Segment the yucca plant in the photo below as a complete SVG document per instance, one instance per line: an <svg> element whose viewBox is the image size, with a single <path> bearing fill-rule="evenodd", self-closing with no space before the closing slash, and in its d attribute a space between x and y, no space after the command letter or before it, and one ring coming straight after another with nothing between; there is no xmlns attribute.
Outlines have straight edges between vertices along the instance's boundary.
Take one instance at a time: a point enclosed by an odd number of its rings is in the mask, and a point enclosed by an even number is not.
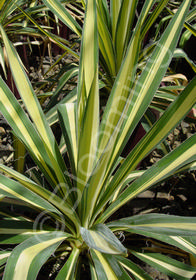
<svg viewBox="0 0 196 280"><path fill-rule="evenodd" d="M25 106L24 110L4 82L0 78L0 109L12 128L14 133L25 145L35 164L37 171L27 176L23 175L8 167L0 165L1 174L0 178L1 200L2 209L1 214L0 241L2 249L0 256L4 280L36 279L42 266L48 261L59 259L60 267L56 279L75 279L87 277L91 279L152 279L138 264L140 260L177 279L191 279L196 271L189 263L180 262L178 257L184 254L196 257L196 219L192 217L183 217L154 213L117 219L113 214L139 194L149 188L158 184L173 175L196 167L196 134L191 137L147 170L137 170L137 166L151 151L157 147L187 114L196 102L196 79L192 80L184 90L175 99L149 131L134 148L125 159L121 159L121 153L134 129L146 111L167 69L179 38L184 21L190 5L190 0L183 1L180 7L173 17L140 75L136 72L138 60L138 52L142 26L142 16L150 1L146 1L133 33L126 55L116 78L103 114L100 118L98 75L99 66L98 57L98 35L96 1L90 0L86 3L85 20L83 30L78 84L76 101L59 105L58 114L67 149L67 156L63 158L51 129L42 110L35 93L21 65L17 55L2 26L0 26L1 35L3 39L15 82ZM141 235L145 239L157 240L153 248L140 246ZM119 233L124 237L124 242L119 242ZM7 206L14 204L14 212ZM128 242L134 237L139 242Z"/></svg>

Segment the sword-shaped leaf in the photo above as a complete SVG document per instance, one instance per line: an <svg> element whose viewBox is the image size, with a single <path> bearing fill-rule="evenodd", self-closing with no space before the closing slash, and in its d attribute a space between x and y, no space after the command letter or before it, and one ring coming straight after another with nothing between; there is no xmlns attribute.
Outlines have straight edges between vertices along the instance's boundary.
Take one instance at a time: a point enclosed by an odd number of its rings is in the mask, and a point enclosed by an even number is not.
<svg viewBox="0 0 196 280"><path fill-rule="evenodd" d="M94 249L103 253L111 254L115 255L116 254L126 254L126 249L108 227L103 224L99 224L92 228L93 229L88 229L81 227L80 231L83 239L85 242L89 247L90 248Z"/></svg>
<svg viewBox="0 0 196 280"><path fill-rule="evenodd" d="M5 269L4 276L4 280L8 280L12 279L14 280L21 279L25 279L29 280L31 279L35 279L40 269L50 256L64 240L71 236L66 233L56 232L54 233L48 233L40 235L35 236L28 239L16 247L12 252L9 258Z"/></svg>
<svg viewBox="0 0 196 280"><path fill-rule="evenodd" d="M160 233L166 235L172 235L189 236L196 235L196 218L192 217L182 217L173 215L157 214L147 214L145 215L140 215L126 218L115 221L108 224L107 224L112 231L120 230L133 229L137 229L139 233L139 231L148 231L156 233Z"/></svg>
<svg viewBox="0 0 196 280"><path fill-rule="evenodd" d="M58 108L59 118L63 134L68 151L70 163L71 163L72 171L73 175L76 175L77 161L77 147L76 128L76 103L68 103L60 105L59 106Z"/></svg>
<svg viewBox="0 0 196 280"><path fill-rule="evenodd" d="M95 160L97 143L99 122L99 103L98 80L98 35L97 26L96 5L96 1L88 0L86 7L86 13L83 34L79 75L78 91L77 110L77 124L78 158L77 167L78 187L81 192L91 173L94 165Z"/></svg>
<svg viewBox="0 0 196 280"><path fill-rule="evenodd" d="M182 249L182 250L191 254L195 256L196 258L196 238L195 234L193 234L189 236L177 236L166 234L166 230L163 235L161 231L158 233L151 231L151 229L141 230L142 229L132 227L124 230L132 234L138 234L144 236L150 237L154 239L156 239L167 244L169 244L175 247Z"/></svg>
<svg viewBox="0 0 196 280"><path fill-rule="evenodd" d="M15 220L11 219L6 219L8 220L2 220L0 223L0 244L18 244L24 241L32 236L34 236L37 234L42 234L51 232L52 230L55 231L55 229L49 228L47 230L47 227L39 229L40 228L35 228L35 226L34 222L26 221Z"/></svg>
<svg viewBox="0 0 196 280"><path fill-rule="evenodd" d="M69 204L66 200L66 195L64 198L60 198L57 194L57 190L55 190L52 193L46 189L36 183L27 177L21 174L10 168L0 164L0 171L2 171L13 178L19 182L22 189L25 188L25 190L32 192L40 198L51 203L51 208L50 212L48 210L48 213L53 213L53 212L57 214L55 217L61 221L62 216L62 212L65 216L70 217L70 220L75 221L75 226L77 227L80 223L80 222L75 211L75 208Z"/></svg>
<svg viewBox="0 0 196 280"><path fill-rule="evenodd" d="M44 3L50 10L54 12L54 14L58 16L62 21L62 22L75 32L77 35L81 36L81 28L79 24L77 22L70 14L66 9L60 2L61 1L55 0L43 0Z"/></svg>
<svg viewBox="0 0 196 280"><path fill-rule="evenodd" d="M104 16L101 11L101 1L97 1L97 19L98 23L99 41L99 47L105 63L104 64L105 68L108 70L112 77L115 77L116 73L115 54L115 52L112 39L109 28L105 20Z"/></svg>
<svg viewBox="0 0 196 280"><path fill-rule="evenodd" d="M7 261L7 260L11 253L10 251L1 251L0 254L0 266L4 265Z"/></svg>
<svg viewBox="0 0 196 280"><path fill-rule="evenodd" d="M24 143L27 149L36 163L42 171L51 185L55 187L58 185L58 181L57 174L59 175L61 182L66 182L63 174L54 157L46 144L40 137L37 131L25 113L12 93L0 77L0 91L1 95L0 104L0 109L3 114L12 128L17 137Z"/></svg>
<svg viewBox="0 0 196 280"><path fill-rule="evenodd" d="M4 194L5 196L12 197L19 199L29 204L30 205L42 210L46 209L44 210L51 212L58 213L58 212L49 202L37 195L31 191L27 189L19 183L15 181L0 174L0 178L1 180L0 184L1 194Z"/></svg>
<svg viewBox="0 0 196 280"><path fill-rule="evenodd" d="M106 280L110 279L111 280L130 280L132 279L126 272L114 256L106 254L104 254L96 250L90 250L90 251L95 268L95 269L97 276L98 279Z"/></svg>
<svg viewBox="0 0 196 280"><path fill-rule="evenodd" d="M117 73L120 68L123 58L127 49L127 46L128 42L131 32L133 29L132 25L134 21L136 10L138 0L126 0L122 1L121 6L118 17L117 25L116 26L115 43L116 57L116 61ZM137 46L134 47L137 48Z"/></svg>
<svg viewBox="0 0 196 280"><path fill-rule="evenodd" d="M146 272L137 265L128 259L121 256L116 256L116 258L121 265L132 275L133 275L134 279L139 280L153 280Z"/></svg>
<svg viewBox="0 0 196 280"><path fill-rule="evenodd" d="M132 252L133 254L141 260L156 268L160 271L169 276L175 279L182 280L188 280L192 278L195 274L196 272L196 268L195 268L191 266L175 260L171 258L161 254L155 253L144 253Z"/></svg>
<svg viewBox="0 0 196 280"><path fill-rule="evenodd" d="M78 248L73 248L72 252L69 257L65 264L64 265L59 272L55 280L73 280L77 278L75 278L75 274L77 267L77 262L79 257L80 251Z"/></svg>

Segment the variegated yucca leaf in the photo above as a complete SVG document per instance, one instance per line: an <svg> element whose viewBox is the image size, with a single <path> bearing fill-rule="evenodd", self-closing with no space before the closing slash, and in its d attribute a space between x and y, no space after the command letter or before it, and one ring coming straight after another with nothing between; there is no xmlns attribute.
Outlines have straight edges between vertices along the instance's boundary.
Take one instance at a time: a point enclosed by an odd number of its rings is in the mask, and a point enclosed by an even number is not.
<svg viewBox="0 0 196 280"><path fill-rule="evenodd" d="M78 149L77 164L77 186L80 192L82 192L93 169L96 155L96 149L98 136L99 120L99 108L98 73L98 37L96 9L96 1L87 1L85 19L83 30L83 36L82 40L80 64L79 75L78 87L77 108L77 145Z"/></svg>
<svg viewBox="0 0 196 280"><path fill-rule="evenodd" d="M152 279L147 273L134 263L128 259L122 257L122 256L118 256L116 257L119 263L132 275L133 275L134 278L138 280L152 280Z"/></svg>
<svg viewBox="0 0 196 280"><path fill-rule="evenodd" d="M98 251L94 250L90 250L90 251L95 268L95 269L97 276L98 279L109 280L107 279L116 280L129 280L131 279L127 272L124 270L120 263L118 263L118 262L114 256L102 253Z"/></svg>
<svg viewBox="0 0 196 280"><path fill-rule="evenodd" d="M14 280L21 279L35 279L41 267L61 243L71 235L62 232L49 233L38 235L27 240L22 243L13 250L7 264L4 274L4 279L16 279Z"/></svg>
<svg viewBox="0 0 196 280"><path fill-rule="evenodd" d="M0 236L0 244L18 244L24 241L29 238L38 234L43 234L51 232L55 230L51 228L50 229L44 228L40 229L38 228L36 229L34 224L32 221L18 220L20 219L16 220L9 218L11 219L3 220L1 221Z"/></svg>
<svg viewBox="0 0 196 280"><path fill-rule="evenodd" d="M135 229L142 232L143 231L148 232L146 231L153 232L159 234L161 231L161 234L166 235L174 235L172 234L183 236L192 236L196 234L196 218L192 217L182 217L173 215L157 214L145 214L147 215L135 216L123 219L120 219L117 221L110 222L108 225L111 230L112 228L112 231L121 230L127 230Z"/></svg>
<svg viewBox="0 0 196 280"><path fill-rule="evenodd" d="M43 1L47 7L49 7L51 11L53 11L55 15L59 17L62 21L63 22L76 33L76 34L81 35L81 28L79 24L74 20L70 14L62 4L57 0L53 1L49 0L43 0Z"/></svg>
<svg viewBox="0 0 196 280"><path fill-rule="evenodd" d="M89 230L82 227L81 227L80 231L83 239L87 245L91 248L106 254L111 254L115 255L118 254L122 255L122 254L126 255L127 252L125 247L121 244L117 237L112 233L108 227L103 224L99 224Z"/></svg>
<svg viewBox="0 0 196 280"><path fill-rule="evenodd" d="M6 195L12 196L25 202L26 200L31 201L31 197L39 198L37 200L47 204L47 208L45 205L45 211L55 217L59 221L63 223L66 221L66 225L73 231L73 227L69 220L74 221L76 227L79 231L78 225L79 227L80 222L76 213L75 208L65 201L67 197L61 198L55 193L56 192L52 193L46 189L36 183L27 177L17 172L12 169L0 164L0 170L18 181L20 184L14 181L17 184L12 183L11 179L5 178L5 184L4 188L6 188ZM32 204L35 208L35 206L41 209L41 204L36 205ZM25 194L23 198L20 194L21 192ZM12 189L18 191L13 193ZM62 217L62 212L64 216ZM51 214L54 213L54 215ZM44 210L44 205L43 208Z"/></svg>
<svg viewBox="0 0 196 280"><path fill-rule="evenodd" d="M65 264L64 265L59 272L56 278L56 280L60 280L63 279L67 280L71 280L76 278L78 265L77 264L80 252L81 251L77 248L73 248L72 252L69 257Z"/></svg>
<svg viewBox="0 0 196 280"><path fill-rule="evenodd" d="M196 272L196 268L193 268L193 267L183 263L170 258L161 254L155 253L146 253L132 252L133 254L141 260L158 269L158 270L163 272L163 273L172 277L175 279L184 280L188 280L192 278L195 274Z"/></svg>
<svg viewBox="0 0 196 280"><path fill-rule="evenodd" d="M180 8L171 21L161 38L153 52L141 75L136 83L134 89L131 89L129 97L125 107L125 111L117 128L118 132L118 136L115 147L112 154L112 160L121 152L124 147L123 143L125 143L127 139L146 110L154 95L163 77L172 57L175 48L178 41L179 35L182 28L184 19L189 7L190 3L186 1L182 3Z"/></svg>
<svg viewBox="0 0 196 280"><path fill-rule="evenodd" d="M59 120L61 124L63 133L64 133L65 143L66 143L68 152L70 156L70 163L72 168L72 172L76 177L77 163L77 146L76 127L76 103L65 103L67 104L59 105L58 109L59 115Z"/></svg>

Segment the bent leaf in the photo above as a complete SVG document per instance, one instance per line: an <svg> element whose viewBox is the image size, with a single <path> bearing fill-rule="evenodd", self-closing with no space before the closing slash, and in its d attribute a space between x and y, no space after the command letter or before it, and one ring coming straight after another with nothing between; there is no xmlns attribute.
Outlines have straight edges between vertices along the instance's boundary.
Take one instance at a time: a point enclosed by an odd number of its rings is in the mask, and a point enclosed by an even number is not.
<svg viewBox="0 0 196 280"><path fill-rule="evenodd" d="M179 280L189 280L194 276L196 272L196 268L190 266L181 262L175 260L163 255L156 253L144 253L132 252L133 254L134 255L143 261L156 268L160 271L161 271L167 275Z"/></svg>
<svg viewBox="0 0 196 280"><path fill-rule="evenodd" d="M5 269L4 276L4 280L8 280L13 279L11 280L25 279L29 280L31 279L35 279L39 271L42 266L50 256L64 240L71 236L65 233L60 233L54 232L56 233L51 233L39 235L30 238L25 241L16 247L12 252L9 258Z"/></svg>
<svg viewBox="0 0 196 280"><path fill-rule="evenodd" d="M139 233L139 231L148 231L156 233L160 233L166 235L172 235L189 236L196 235L196 218L192 217L182 217L173 215L157 214L147 214L145 215L140 215L126 218L111 222L111 223L107 224L111 230L116 231L116 230L137 229Z"/></svg>
<svg viewBox="0 0 196 280"><path fill-rule="evenodd" d="M81 234L83 239L87 245L91 248L101 252L103 253L112 254L126 254L126 249L121 243L115 235L110 231L108 227L103 224L99 224L97 225L91 229L86 229L82 227L80 229Z"/></svg>

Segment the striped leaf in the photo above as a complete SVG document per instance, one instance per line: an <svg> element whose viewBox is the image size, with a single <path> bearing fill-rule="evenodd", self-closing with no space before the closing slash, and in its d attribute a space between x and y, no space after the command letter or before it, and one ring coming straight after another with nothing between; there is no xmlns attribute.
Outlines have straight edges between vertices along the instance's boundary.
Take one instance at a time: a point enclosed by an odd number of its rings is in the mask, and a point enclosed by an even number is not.
<svg viewBox="0 0 196 280"><path fill-rule="evenodd" d="M80 251L78 248L73 248L72 252L69 257L65 264L64 265L61 269L56 278L54 279L57 280L72 280L76 279L75 276L77 266L77 262L79 257Z"/></svg>
<svg viewBox="0 0 196 280"><path fill-rule="evenodd" d="M132 30L133 30L132 26L135 16L136 9L138 0L124 0L122 2L118 17L117 25L116 26L115 43L116 57L117 73L120 68L124 55L127 49L127 46L131 31ZM135 47L137 48L137 44Z"/></svg>
<svg viewBox="0 0 196 280"><path fill-rule="evenodd" d="M93 261L95 268L95 269L97 276L98 279L106 280L110 279L111 280L128 280L132 279L130 277L125 271L122 267L117 261L115 257L111 255L104 254L98 251L94 250L90 250L90 251Z"/></svg>
<svg viewBox="0 0 196 280"><path fill-rule="evenodd" d="M122 1L122 0L117 1L115 0L110 0L110 10L111 18L112 30L112 34L113 42L115 42L115 38L117 23L119 15L121 5Z"/></svg>
<svg viewBox="0 0 196 280"><path fill-rule="evenodd" d="M76 128L76 104L74 103L65 103L67 104L63 104L58 107L59 118L64 138L65 138L65 142L67 146L69 156L70 164L71 162L72 171L73 175L76 175L77 161L77 147Z"/></svg>
<svg viewBox="0 0 196 280"><path fill-rule="evenodd" d="M57 122L58 122L58 107L60 104L71 103L75 102L77 99L76 88L74 89L67 95L57 104L48 111L46 113L46 117L49 124L51 126Z"/></svg>
<svg viewBox="0 0 196 280"><path fill-rule="evenodd" d="M98 275L97 277L96 271L94 265L90 262L89 261L91 275L91 279L94 280L98 280Z"/></svg>
<svg viewBox="0 0 196 280"><path fill-rule="evenodd" d="M5 269L4 276L4 280L8 280L12 279L14 280L21 279L25 279L29 280L31 279L35 279L40 269L50 256L64 240L71 236L65 233L58 233L48 233L40 235L35 236L28 239L16 247L12 252L9 258Z"/></svg>
<svg viewBox="0 0 196 280"><path fill-rule="evenodd" d="M58 104L57 100L61 91L66 84L68 80L74 77L78 74L78 68L74 67L72 69L67 71L59 78L57 87L53 93L53 95L48 104L46 109L47 111L54 107L56 104L57 102Z"/></svg>
<svg viewBox="0 0 196 280"><path fill-rule="evenodd" d="M82 46L81 55L79 77L78 89L77 112L77 123L78 151L77 166L78 188L81 193L92 171L94 164L96 152L98 132L99 122L99 103L98 80L98 33L97 28L96 5L96 0L87 2L84 27L83 32ZM89 46L89 39L91 43Z"/></svg>
<svg viewBox="0 0 196 280"><path fill-rule="evenodd" d="M141 37L143 39L146 33L150 28L153 24L159 15L161 11L165 8L168 2L168 0L163 0L165 1L159 1L159 4L158 2L154 8L153 6L153 11L151 13L143 26Z"/></svg>
<svg viewBox="0 0 196 280"><path fill-rule="evenodd" d="M1 95L0 104L0 109L6 119L10 125L13 129L16 135L25 145L27 149L30 153L32 157L44 174L49 182L50 182L52 186L56 187L58 184L58 179L56 176L59 170L59 179L65 183L65 179L59 166L55 170L57 163L54 157L48 149L45 142L41 140L36 130L12 93L0 77L0 91ZM52 157L53 161L51 161L50 156Z"/></svg>
<svg viewBox="0 0 196 280"><path fill-rule="evenodd" d="M133 279L140 280L152 280L152 278L142 269L134 263L128 259L124 258L120 256L116 256L116 258L121 265L135 278Z"/></svg>
<svg viewBox="0 0 196 280"><path fill-rule="evenodd" d="M77 21L73 19L73 18L63 5L57 0L43 0L44 4L57 16L61 19L61 21L71 29L78 35L81 36L81 28Z"/></svg>
<svg viewBox="0 0 196 280"><path fill-rule="evenodd" d="M188 280L192 278L195 274L196 272L196 268L175 260L163 255L156 253L144 253L132 252L133 254L134 255L143 261L156 268L160 271L164 273L169 276L179 280Z"/></svg>
<svg viewBox="0 0 196 280"><path fill-rule="evenodd" d="M115 77L116 73L115 54L114 46L110 32L110 31L104 18L104 15L101 10L101 1L97 1L97 19L98 23L99 41L99 47L102 55L104 59L104 63L106 70L108 70L111 76L111 77Z"/></svg>
<svg viewBox="0 0 196 280"><path fill-rule="evenodd" d="M29 238L38 234L43 234L51 232L51 229L47 229L46 227L41 229L37 228L35 228L34 223L29 221L12 220L6 219L8 220L2 220L0 223L0 244L18 244L24 241Z"/></svg>
<svg viewBox="0 0 196 280"><path fill-rule="evenodd" d="M158 183L167 178L177 170L187 164L195 161L196 155L196 135L194 135L188 139L176 149L164 157L150 168L141 176L129 186L126 189L116 200L116 201L111 204L98 220L98 223L101 223L106 219L115 211L130 200L143 191Z"/></svg>
<svg viewBox="0 0 196 280"><path fill-rule="evenodd" d="M40 186L33 181L31 180L27 177L17 172L10 168L0 164L0 170L15 179L20 183L20 187L23 189L24 187L31 195L32 191L35 195L37 195L41 200L42 198L52 204L50 205L51 209L48 213L56 213L55 218L61 222L62 218L62 213L65 215L63 219L63 220L66 219L66 216L70 218L75 223L76 229L80 223L74 207L70 205L65 201L66 197L65 196L62 200L59 196L56 195L57 191L56 189L53 193L52 193L46 189ZM5 176L5 180L7 180L6 178Z"/></svg>
<svg viewBox="0 0 196 280"><path fill-rule="evenodd" d="M92 211L103 182L105 175L106 168L109 163L109 158L108 153L112 153L110 147L107 151L104 151L106 144L110 136L111 130L113 130L115 126L118 121L119 116L119 112L123 109L127 95L127 87L131 82L129 78L135 76L135 62L137 58L138 54L138 47L134 47L139 45L139 31L136 31L135 37L133 39L130 44L129 51L127 55L126 60L120 72L119 77L115 83L114 88L114 93L111 93L111 102L109 99L109 108L107 111L108 115L108 119L106 125L102 118L102 121L104 128L99 130L99 136L100 142L98 147L97 156L98 160L103 151L104 155L102 159L97 165L97 169L93 177L91 178L90 185L86 185L84 192L82 203L83 215L84 223L88 223L89 217ZM125 88L121 86L125 83L127 85ZM112 104L114 108L113 111Z"/></svg>
<svg viewBox="0 0 196 280"><path fill-rule="evenodd" d="M78 136L80 133L85 113L85 109L90 92L94 83L94 87L98 80L97 79L98 71L97 67L98 57L98 38L96 10L96 1L92 0L87 2L85 16L85 20L83 30L82 44L81 48L80 65L79 73L78 90L78 98L77 102L78 110ZM89 41L92 43L89 45ZM98 95L98 93L95 94Z"/></svg>
<svg viewBox="0 0 196 280"><path fill-rule="evenodd" d="M15 181L0 174L0 178L1 180L0 184L1 194L5 195L9 197L13 197L21 200L29 204L30 205L35 207L41 210L45 210L51 212L58 212L50 203L42 198L31 191L27 189L19 183Z"/></svg>
<svg viewBox="0 0 196 280"><path fill-rule="evenodd" d="M119 120L129 94L129 89L132 85L135 75L136 68L135 68L139 50L139 34L140 28L139 30L139 26L131 40L127 52L125 60L119 72L114 84L106 107L102 119L100 130L99 144L98 151L100 157L106 146Z"/></svg>
<svg viewBox="0 0 196 280"><path fill-rule="evenodd" d="M72 232L74 232L75 227L77 228L80 224L76 214L73 208L62 200L58 199L59 209L61 206L63 211L64 209L65 214L64 216L49 202L30 190L24 187L24 186L17 182L0 174L1 183L0 184L1 194L2 194L8 197L15 198L24 202L28 204L30 207L35 208L42 212L42 214L40 214L40 218L43 215L48 214L54 217L55 220L59 223L66 225L71 231ZM76 224L74 228L72 221ZM52 199L48 199L50 200L54 200L54 198ZM53 197L53 195L50 196ZM69 218L66 217L68 216Z"/></svg>
<svg viewBox="0 0 196 280"><path fill-rule="evenodd" d="M182 217L173 215L157 214L147 214L145 215L140 215L117 220L108 224L109 227L112 231L121 230L131 229L135 229L142 232L143 231L148 231L156 233L160 233L164 235L172 235L189 236L196 235L196 218L192 217Z"/></svg>
<svg viewBox="0 0 196 280"><path fill-rule="evenodd" d="M4 265L6 262L11 253L10 251L1 251L0 254L0 266Z"/></svg>
<svg viewBox="0 0 196 280"><path fill-rule="evenodd" d="M97 83L97 76L93 83L87 103L83 122L80 133L80 137L78 146L77 171L78 184L78 188L82 194L82 192L90 176L93 169L96 158L97 146L98 131L99 123L99 101Z"/></svg>
<svg viewBox="0 0 196 280"><path fill-rule="evenodd" d="M116 254L126 254L126 249L120 242L116 236L110 231L108 227L103 224L99 224L92 228L93 229L88 229L81 227L80 231L83 239L85 242L89 247L90 248L94 249L103 253L111 254L115 255Z"/></svg>
<svg viewBox="0 0 196 280"><path fill-rule="evenodd" d="M99 156L104 152L106 147L108 143L110 147L107 149L111 149L111 145L114 144L109 142L109 141L114 131L116 135L115 130L119 131L119 128L117 128L117 124L120 118L123 119L127 119L126 112L123 111L128 98L130 94L130 91L133 86L134 82L136 78L136 72L139 50L140 52L140 35L141 27L153 3L153 0L145 1L143 8L134 31L129 42L126 52L126 56L123 62L116 78L107 103L102 120L100 129L99 146L98 150ZM134 8L136 0L132 1L130 0L129 4L133 3ZM114 5L119 5L120 2L117 4L118 1L114 1ZM123 9L127 10L125 7Z"/></svg>
<svg viewBox="0 0 196 280"><path fill-rule="evenodd" d="M146 230L141 230L137 228L138 229L132 227L132 228L127 229L124 231L129 232L132 234L137 234L147 237L145 236L150 237L154 239L156 239L167 244L169 244L173 246L173 249L175 252L176 248L180 248L182 250L191 254L195 257L196 257L196 238L194 233L194 235L186 236L176 236L165 234L161 234L161 231L158 233L153 232L153 230L149 229L145 231Z"/></svg>

